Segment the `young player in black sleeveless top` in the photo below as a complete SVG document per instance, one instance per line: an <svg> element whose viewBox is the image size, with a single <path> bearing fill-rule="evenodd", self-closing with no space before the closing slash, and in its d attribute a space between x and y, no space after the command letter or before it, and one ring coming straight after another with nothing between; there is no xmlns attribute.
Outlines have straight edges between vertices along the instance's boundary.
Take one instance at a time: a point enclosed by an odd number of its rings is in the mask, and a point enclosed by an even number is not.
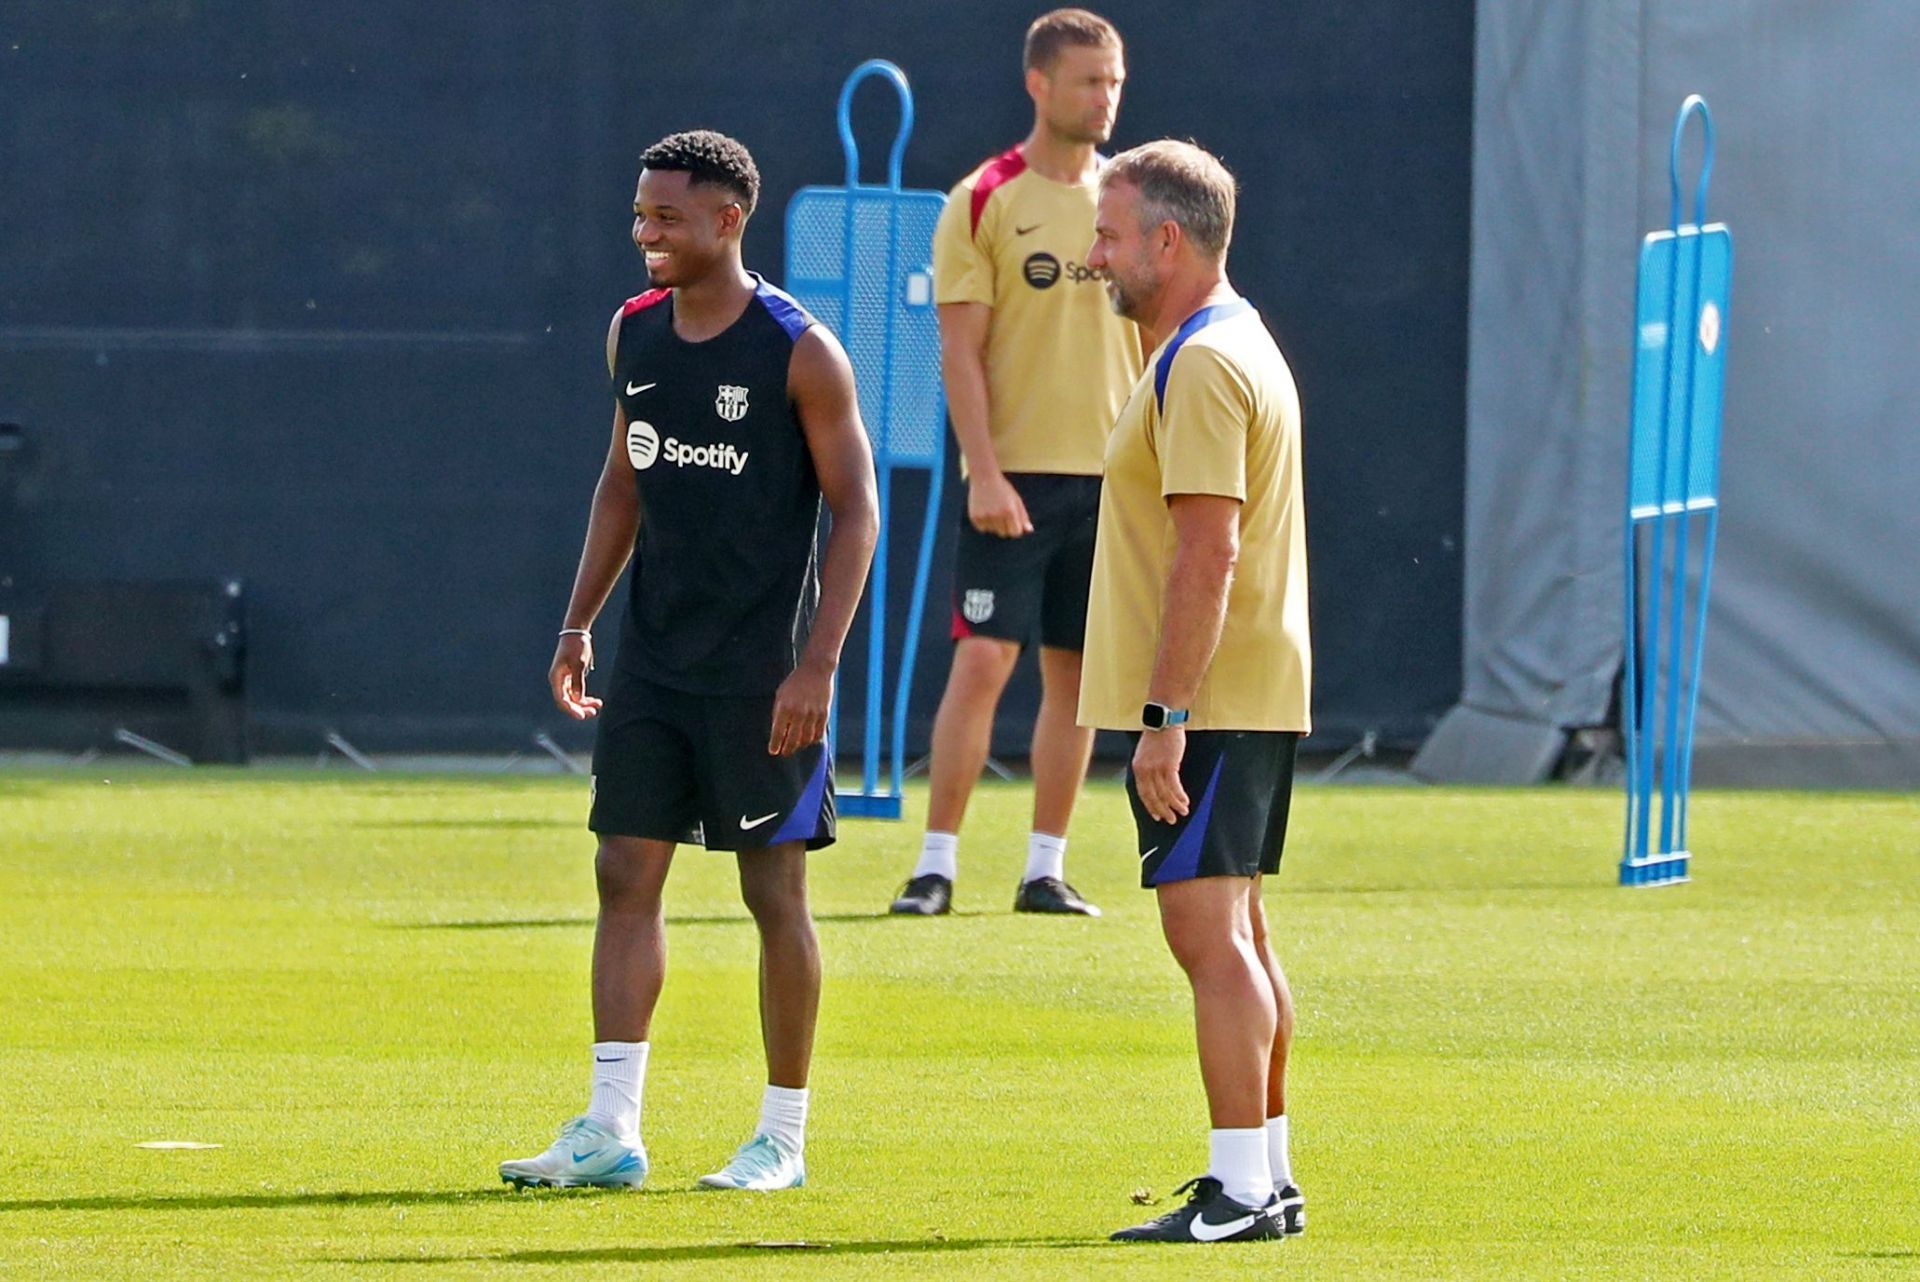
<svg viewBox="0 0 1920 1282"><path fill-rule="evenodd" d="M877 530L874 469L849 363L839 343L792 299L742 267L740 234L758 199L758 174L745 147L715 132L673 134L643 153L632 228L652 285L615 314L606 346L616 405L612 437L550 677L554 699L570 716L599 718L592 813L600 907L593 959L594 1069L591 1103L541 1156L501 1164L502 1179L522 1185L640 1185L648 1170L639 1121L650 1025L665 971L661 892L677 842L737 852L742 895L759 928L768 1085L759 1126L727 1165L700 1182L711 1187L776 1189L803 1183L807 1081L819 992L819 958L806 898L805 853L834 841L832 768L824 740L839 653L865 581ZM629 559L633 579L605 702L585 692L594 656L591 628ZM816 559L816 529L823 495L833 518L823 555Z"/></svg>

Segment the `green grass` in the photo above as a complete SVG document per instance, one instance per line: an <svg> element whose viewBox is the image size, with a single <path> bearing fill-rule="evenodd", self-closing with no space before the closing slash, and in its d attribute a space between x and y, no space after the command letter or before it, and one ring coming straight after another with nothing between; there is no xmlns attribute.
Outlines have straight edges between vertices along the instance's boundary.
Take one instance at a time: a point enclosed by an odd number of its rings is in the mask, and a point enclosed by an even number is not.
<svg viewBox="0 0 1920 1282"><path fill-rule="evenodd" d="M646 1098L651 1187L640 1193L511 1194L495 1181L497 1160L538 1150L584 1101L592 891L583 784L567 780L165 773L113 767L110 772L0 776L0 1276L199 1278L900 1277L1194 1277L1279 1269L1296 1278L1920 1277L1920 797L1720 794L1696 799L1696 883L1646 892L1612 886L1620 805L1610 793L1304 788L1285 870L1268 891L1276 938L1301 1005L1294 1091L1296 1165L1310 1201L1310 1234L1286 1245L1178 1250L1108 1245L1104 1233L1143 1216L1130 1192L1161 1195L1205 1165L1205 1126L1183 986L1159 939L1151 897L1134 889L1124 805L1112 784L1092 790L1077 822L1069 873L1108 913L1103 921L1027 920L1006 912L1022 852L1024 792L984 788L962 854L959 915L925 923L876 916L912 859L917 823L852 823L813 867L827 977L805 1191L780 1195L696 1194L688 1186L746 1136L762 1085L752 1001L755 948L726 857L684 850L669 891L671 962ZM218 1142L203 1153L141 1150L154 1138ZM809 1252L743 1246L770 1238L827 1244Z"/></svg>

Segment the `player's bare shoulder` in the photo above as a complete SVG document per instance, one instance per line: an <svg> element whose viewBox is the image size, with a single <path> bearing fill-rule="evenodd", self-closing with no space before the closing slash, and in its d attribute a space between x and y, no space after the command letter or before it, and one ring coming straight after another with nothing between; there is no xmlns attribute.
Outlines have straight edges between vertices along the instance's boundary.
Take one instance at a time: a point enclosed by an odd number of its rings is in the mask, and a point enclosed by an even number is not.
<svg viewBox="0 0 1920 1282"><path fill-rule="evenodd" d="M606 356L609 375L612 376L615 372L618 344L623 321L628 313L624 306L615 310L612 316L606 340Z"/></svg>
<svg viewBox="0 0 1920 1282"><path fill-rule="evenodd" d="M815 397L841 394L853 387L853 370L845 349L835 335L824 325L816 323L808 327L794 342L789 368L789 394L796 403Z"/></svg>

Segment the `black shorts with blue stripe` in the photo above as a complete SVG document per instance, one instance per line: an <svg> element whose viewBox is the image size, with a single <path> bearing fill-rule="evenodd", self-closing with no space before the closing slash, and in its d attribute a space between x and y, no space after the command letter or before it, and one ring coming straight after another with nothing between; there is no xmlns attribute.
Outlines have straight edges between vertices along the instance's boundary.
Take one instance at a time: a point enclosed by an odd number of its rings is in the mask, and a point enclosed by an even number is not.
<svg viewBox="0 0 1920 1282"><path fill-rule="evenodd" d="M1148 813L1140 801L1130 767L1125 785L1137 828L1142 888L1202 877L1247 877L1278 872L1283 854L1299 733L1283 731L1200 731L1189 731L1179 777L1189 800L1189 813L1174 824L1164 824Z"/></svg>
<svg viewBox="0 0 1920 1282"><path fill-rule="evenodd" d="M593 760L594 790L589 826L596 833L703 845L710 850L748 851L797 840L815 850L834 843L836 823L831 759L822 743L783 757L768 753L775 695L717 695L688 693L626 674L618 674L599 716Z"/></svg>

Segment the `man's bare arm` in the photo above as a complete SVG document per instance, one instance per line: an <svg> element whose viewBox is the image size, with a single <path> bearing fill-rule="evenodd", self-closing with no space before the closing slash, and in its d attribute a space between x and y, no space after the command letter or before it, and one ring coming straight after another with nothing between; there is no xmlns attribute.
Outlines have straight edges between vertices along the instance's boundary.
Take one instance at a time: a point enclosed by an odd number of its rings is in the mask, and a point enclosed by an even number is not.
<svg viewBox="0 0 1920 1282"><path fill-rule="evenodd" d="M878 533L877 483L868 436L860 418L852 367L838 341L826 330L815 325L796 342L790 370L790 388L824 499L832 517L821 568L821 597L805 652L777 694L769 752L788 754L824 739L840 654L866 582Z"/></svg>
<svg viewBox="0 0 1920 1282"><path fill-rule="evenodd" d="M1195 494L1170 496L1168 503L1177 538L1163 605L1159 644L1146 698L1173 708L1190 708L1218 644L1225 619L1228 596L1239 549L1240 501L1232 497Z"/></svg>
<svg viewBox="0 0 1920 1282"><path fill-rule="evenodd" d="M1145 698L1172 708L1190 709L1208 669L1222 633L1239 544L1240 500L1220 495L1182 494L1168 500L1177 542L1165 589L1158 647ZM1179 778L1185 744L1185 730L1177 727L1142 735L1131 765L1136 792L1147 811L1162 822L1172 823L1189 812L1191 802Z"/></svg>
<svg viewBox="0 0 1920 1282"><path fill-rule="evenodd" d="M1013 538L1032 532L1033 528L1021 498L1002 471L990 438L986 350L993 309L986 303L964 302L939 305L943 373L950 419L968 471L968 515L972 525L985 532Z"/></svg>
<svg viewBox="0 0 1920 1282"><path fill-rule="evenodd" d="M591 629L631 555L640 519L638 497L625 449L627 422L623 410L616 406L610 447L593 495L588 528L562 627L584 633ZM549 675L551 692L560 709L580 720L597 714L601 700L586 694L586 675L594 667L591 635L570 634L559 637Z"/></svg>
<svg viewBox="0 0 1920 1282"><path fill-rule="evenodd" d="M640 519L638 496L624 445L628 424L622 407L616 402L610 443L592 499L588 529L562 628L589 632L631 555ZM578 720L596 715L602 701L586 694L586 677L593 667L593 645L589 635L562 635L558 640L549 675L551 693L559 707ZM607 359L610 373L614 364L621 313L615 313L607 338Z"/></svg>

